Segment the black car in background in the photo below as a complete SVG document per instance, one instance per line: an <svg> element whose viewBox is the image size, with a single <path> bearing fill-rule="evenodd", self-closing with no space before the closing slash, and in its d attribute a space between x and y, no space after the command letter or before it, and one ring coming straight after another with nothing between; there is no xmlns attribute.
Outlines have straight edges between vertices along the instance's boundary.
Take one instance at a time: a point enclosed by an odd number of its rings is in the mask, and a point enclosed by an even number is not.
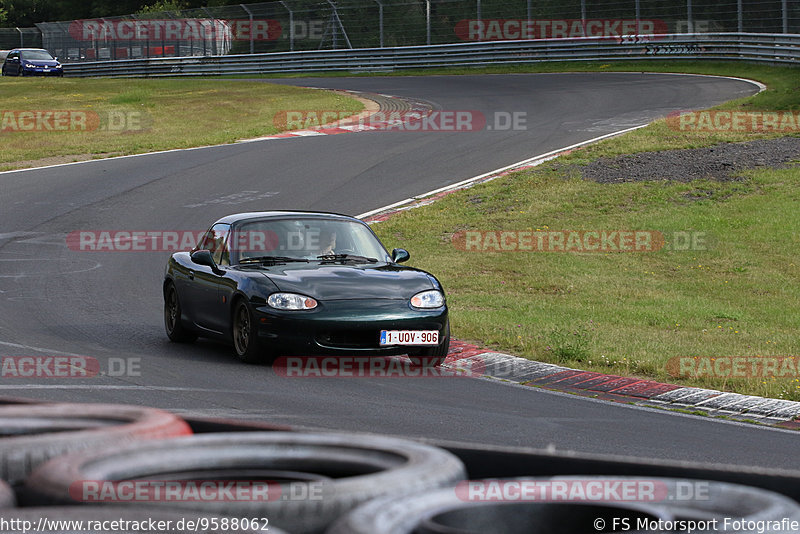
<svg viewBox="0 0 800 534"><path fill-rule="evenodd" d="M172 341L192 341L201 336L231 340L237 356L245 362L256 362L263 356L296 355L380 355L409 354L414 362L424 358L426 365L439 365L448 353L450 333L444 292L438 280L427 272L399 264L409 259L408 251L395 248L390 255L365 222L340 214L312 212L275 211L231 215L214 222L193 251L173 253L167 264L163 286L165 328Z"/></svg>
<svg viewBox="0 0 800 534"><path fill-rule="evenodd" d="M9 51L2 66L2 76L31 76L35 75L48 76L63 76L63 66L47 50L31 48L18 48Z"/></svg>

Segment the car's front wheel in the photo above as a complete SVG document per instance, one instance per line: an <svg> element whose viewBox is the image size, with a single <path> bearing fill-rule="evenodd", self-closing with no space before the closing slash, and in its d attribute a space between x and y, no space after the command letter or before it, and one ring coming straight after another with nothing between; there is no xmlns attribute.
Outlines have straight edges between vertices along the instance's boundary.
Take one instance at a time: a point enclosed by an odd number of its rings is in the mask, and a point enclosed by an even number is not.
<svg viewBox="0 0 800 534"><path fill-rule="evenodd" d="M191 331L184 326L181 321L182 314L177 291L173 283L169 283L165 289L164 298L164 314L165 328L167 335L172 342L193 342L198 338L197 334Z"/></svg>
<svg viewBox="0 0 800 534"><path fill-rule="evenodd" d="M450 339L449 322L446 328L443 342L434 347L430 347L418 348L408 354L413 366L424 367L435 367L443 364L449 351Z"/></svg>
<svg viewBox="0 0 800 534"><path fill-rule="evenodd" d="M237 303L234 308L232 323L232 333L235 352L238 358L245 363L258 363L261 359L254 318L250 308L245 300L241 299Z"/></svg>

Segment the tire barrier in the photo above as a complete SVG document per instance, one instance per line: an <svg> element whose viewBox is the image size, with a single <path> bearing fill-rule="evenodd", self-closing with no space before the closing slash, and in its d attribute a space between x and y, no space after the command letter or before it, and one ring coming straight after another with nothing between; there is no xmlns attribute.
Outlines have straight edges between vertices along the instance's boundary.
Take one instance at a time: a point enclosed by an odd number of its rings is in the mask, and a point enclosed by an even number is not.
<svg viewBox="0 0 800 534"><path fill-rule="evenodd" d="M325 534L370 534L379 532L383 534L588 534L592 532L612 532L617 530L605 530L605 526L612 527L615 518L621 523L634 527L639 520L654 521L669 521L673 519L665 510L650 506L633 504L627 505L599 503L544 503L540 502L510 503L468 503L456 498L455 488L451 488L397 499L375 499L355 509L336 522L327 530ZM649 533L659 533L667 530L653 529ZM640 531L632 527L628 532L634 534ZM604 523L594 523L599 520Z"/></svg>
<svg viewBox="0 0 800 534"><path fill-rule="evenodd" d="M672 532L681 521L708 527L695 530L717 532L752 532L753 525L773 525L758 531L776 534L784 532L779 525L783 519L800 520L800 506L792 500L773 492L741 485L710 481L662 478L622 477L570 477L495 479L464 482L451 487L403 497L375 499L353 510L337 521L327 530L325 534L371 534L377 532L384 534L538 534L576 534L617 531L624 524L626 532L638 532L637 525L647 525L643 532ZM646 486L653 497L633 502L612 498L601 501L588 499L553 499L555 483L561 483L564 490L582 489L577 493L587 495L592 484L606 491L613 486L625 485L637 492ZM503 488L520 488L523 483L528 484L528 499L502 499ZM469 484L475 484L483 492L478 499L470 498ZM488 498L487 487L499 488L492 498ZM521 492L511 493L519 498Z"/></svg>
<svg viewBox="0 0 800 534"><path fill-rule="evenodd" d="M17 485L37 466L49 459L66 453L101 445L121 445L133 440L171 437L191 434L191 430L187 423L173 414L157 409L118 405L66 404L26 404L0 406L0 477L12 485Z"/></svg>
<svg viewBox="0 0 800 534"><path fill-rule="evenodd" d="M267 526L261 522L254 524L248 523L245 528L237 521L236 528L231 528L231 518L201 514L192 516L183 511L167 510L158 507L100 506L57 506L51 507L19 508L8 510L3 510L0 516L4 521L0 522L0 534L21 534L25 531L30 532L36 528L36 532L51 534L129 534L141 534L145 532L176 533L190 532L200 534L255 534L260 533L287 534L273 526Z"/></svg>
<svg viewBox="0 0 800 534"><path fill-rule="evenodd" d="M465 468L459 459L443 449L396 438L353 434L310 434L286 432L249 432L201 435L93 449L52 459L35 470L22 487L22 501L27 505L75 504L90 501L96 502L123 501L115 492L125 484L129 491L133 485L140 489L150 484L181 483L183 488L209 482L249 484L270 481L266 492L248 494L245 499L225 499L213 494L204 499L153 498L152 493L146 494L147 505L159 505L234 517L265 517L277 526L291 532L322 532L327 525L351 509L373 498L388 495L395 497L454 484L465 477ZM96 498L98 487L111 492L112 498ZM142 504L140 499L127 502ZM89 486L92 491L91 496L85 491Z"/></svg>
<svg viewBox="0 0 800 534"><path fill-rule="evenodd" d="M620 481L651 481L659 485L667 496L674 497L659 502L658 506L665 508L678 519L713 519L736 518L744 522L779 521L785 518L800 522L800 503L778 493L754 487L724 482L655 477L644 479L640 477L591 477L599 482ZM582 478L573 476L551 477L549 480L570 482ZM734 532L738 530L728 530Z"/></svg>
<svg viewBox="0 0 800 534"><path fill-rule="evenodd" d="M11 487L0 479L0 509L10 508L15 506L16 500L14 493ZM2 517L2 512L0 512L0 517Z"/></svg>

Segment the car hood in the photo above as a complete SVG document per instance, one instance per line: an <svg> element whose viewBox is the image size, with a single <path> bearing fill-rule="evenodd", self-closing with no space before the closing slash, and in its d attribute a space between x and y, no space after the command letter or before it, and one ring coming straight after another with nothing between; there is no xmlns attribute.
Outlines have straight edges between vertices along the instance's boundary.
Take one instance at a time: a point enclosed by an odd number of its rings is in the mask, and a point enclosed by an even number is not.
<svg viewBox="0 0 800 534"><path fill-rule="evenodd" d="M59 65L59 62L54 60L22 60L22 64L30 64L39 67L54 67Z"/></svg>
<svg viewBox="0 0 800 534"><path fill-rule="evenodd" d="M321 301L333 300L378 299L408 299L417 292L438 287L431 276L423 271L409 267L385 263L348 265L311 263L313 264L291 264L274 266L261 271L277 286L280 291L304 294Z"/></svg>

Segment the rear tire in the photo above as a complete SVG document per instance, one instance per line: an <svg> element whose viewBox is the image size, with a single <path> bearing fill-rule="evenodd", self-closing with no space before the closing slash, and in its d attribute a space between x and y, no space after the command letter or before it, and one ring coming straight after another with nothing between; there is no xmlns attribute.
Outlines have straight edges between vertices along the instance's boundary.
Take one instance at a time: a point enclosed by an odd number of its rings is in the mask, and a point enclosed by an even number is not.
<svg viewBox="0 0 800 534"><path fill-rule="evenodd" d="M245 300L240 299L235 303L232 319L232 334L235 353L238 359L246 363L257 363L261 361L260 349L255 326L255 320L249 306Z"/></svg>
<svg viewBox="0 0 800 534"><path fill-rule="evenodd" d="M177 291L173 283L167 283L164 293L164 314L165 328L167 335L171 341L187 343L195 341L198 335L185 327L181 321L182 313Z"/></svg>

